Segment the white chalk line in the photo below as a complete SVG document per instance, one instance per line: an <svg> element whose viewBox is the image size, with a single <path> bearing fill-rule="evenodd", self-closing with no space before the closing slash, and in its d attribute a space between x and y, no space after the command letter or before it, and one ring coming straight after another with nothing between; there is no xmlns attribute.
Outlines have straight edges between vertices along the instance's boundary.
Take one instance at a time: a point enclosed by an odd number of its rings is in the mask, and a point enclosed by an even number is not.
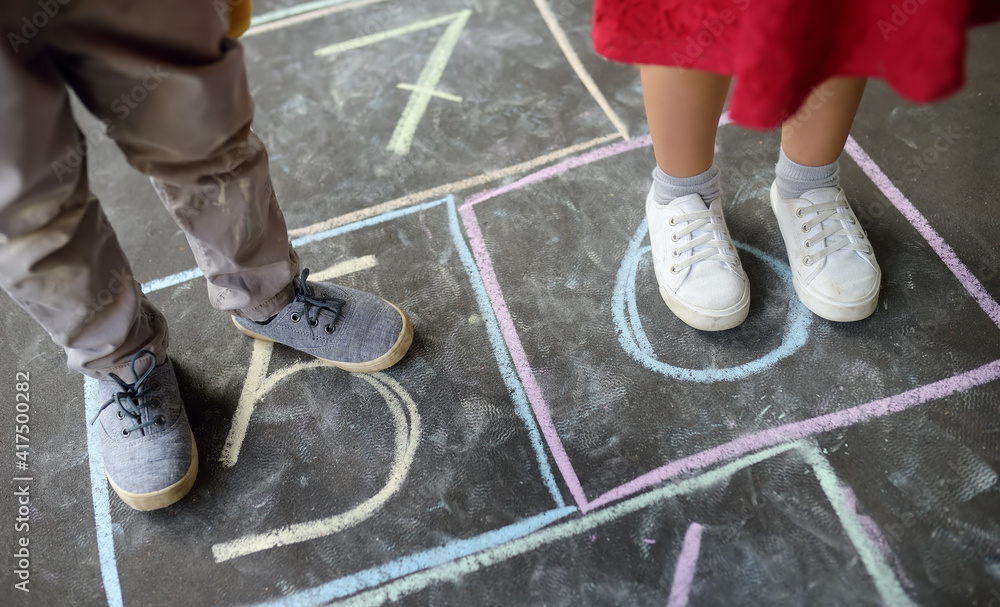
<svg viewBox="0 0 1000 607"><path fill-rule="evenodd" d="M352 375L369 383L384 399L392 414L395 430L395 454L386 484L374 495L349 511L317 520L286 525L261 534L252 534L211 546L216 563L278 547L313 540L336 533L366 520L375 514L403 485L414 460L420 437L420 417L414 401L398 382L382 373ZM406 412L400 404L400 398L405 404ZM407 424L407 412L410 418Z"/></svg>
<svg viewBox="0 0 1000 607"><path fill-rule="evenodd" d="M328 281L342 276L376 267L378 263L374 254L364 256L338 263L322 271L310 274L309 279L316 281Z"/></svg>
<svg viewBox="0 0 1000 607"><path fill-rule="evenodd" d="M386 148L399 155L406 155L410 150L418 125L425 113L432 97L427 91L435 91L462 32L473 11L467 9L461 12L446 29L432 51L416 83L416 89L412 92Z"/></svg>
<svg viewBox="0 0 1000 607"><path fill-rule="evenodd" d="M316 2L264 14L251 20L251 26L240 38L245 38L259 34L284 28L317 19L335 13L359 8L383 2L387 0L359 0L345 3L341 1ZM290 15L286 18L281 18L278 12ZM307 6L315 6L318 8L302 10ZM254 25L255 21L260 25Z"/></svg>
<svg viewBox="0 0 1000 607"><path fill-rule="evenodd" d="M237 463L242 444L245 438L249 422L257 402L279 382L290 374L309 367L326 366L322 361L311 361L289 366L268 377L267 373L274 343L255 339L245 381L220 458L223 467L232 467ZM368 255L339 263L309 277L320 282L376 266L377 262L374 255Z"/></svg>
<svg viewBox="0 0 1000 607"><path fill-rule="evenodd" d="M799 450L806 463L810 465L822 489L826 495L846 534L859 556L884 603L891 607L907 607L915 605L905 592L891 568L864 529L844 501L841 491L840 481L828 460L821 454L814 440L807 445L805 443Z"/></svg>
<svg viewBox="0 0 1000 607"><path fill-rule="evenodd" d="M428 94L432 96L459 103L463 102L463 97L436 90L423 88L419 88L415 85L400 83L396 85L399 89L411 91L416 91Z"/></svg>
<svg viewBox="0 0 1000 607"><path fill-rule="evenodd" d="M336 217L289 231L289 236L293 238L317 233L380 215L384 213L420 203L452 193L484 185L504 178L523 173L556 160L619 138L619 134L610 134L554 151L527 161L485 173L481 175L437 186Z"/></svg>
<svg viewBox="0 0 1000 607"><path fill-rule="evenodd" d="M448 581L455 581L468 574L532 551L542 546L578 535L670 498L689 494L712 486L727 479L742 469L801 446L799 442L795 441L767 449L741 458L712 470L687 479L670 482L658 488L613 505L552 526L523 537L433 568L421 571L353 596L335 604L356 607L366 607L391 602L435 584Z"/></svg>
<svg viewBox="0 0 1000 607"><path fill-rule="evenodd" d="M467 18L471 11L467 10L416 22L403 26L329 45L314 51L315 56L328 56L368 46L413 32L425 30L458 19L463 15Z"/></svg>
<svg viewBox="0 0 1000 607"><path fill-rule="evenodd" d="M624 140L630 140L627 127L610 105L603 94L587 71L546 0L533 0L546 24L573 70Z"/></svg>

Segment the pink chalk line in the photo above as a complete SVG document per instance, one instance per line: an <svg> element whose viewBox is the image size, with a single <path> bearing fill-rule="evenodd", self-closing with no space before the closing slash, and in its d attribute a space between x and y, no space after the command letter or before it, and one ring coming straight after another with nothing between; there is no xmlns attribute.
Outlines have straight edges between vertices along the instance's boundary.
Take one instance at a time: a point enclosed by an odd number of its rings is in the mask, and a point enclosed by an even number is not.
<svg viewBox="0 0 1000 607"><path fill-rule="evenodd" d="M470 196L459 209L473 253L501 331L541 431L564 480L582 514L628 496L673 477L774 445L905 410L931 400L938 399L1000 378L1000 360L926 386L849 409L751 434L667 464L642 475L589 501L553 422L550 410L535 377L507 306L473 208L477 204L509 192L554 178L572 169L652 144L651 137L647 135L627 141L611 144L562 161L509 184ZM848 153L929 243L942 260L995 323L1000 327L1000 307L944 241L853 139L849 139L845 148ZM728 116L724 114L719 126L729 123Z"/></svg>
<svg viewBox="0 0 1000 607"><path fill-rule="evenodd" d="M700 552L701 537L703 529L701 525L695 522L688 527L677 563L669 597L667 607L687 607L691 586L694 577Z"/></svg>
<svg viewBox="0 0 1000 607"><path fill-rule="evenodd" d="M988 292L983 285L960 259L950 245L934 230L926 219L892 182L852 137L849 137L844 149L862 169L889 200L927 241L932 248L990 318L1000 328L1000 305Z"/></svg>
<svg viewBox="0 0 1000 607"><path fill-rule="evenodd" d="M967 372L940 380L927 385L851 408L753 433L659 467L599 496L586 506L590 510L620 499L647 487L686 473L702 469L709 466L775 445L852 425L899 412L1000 379L1000 359Z"/></svg>

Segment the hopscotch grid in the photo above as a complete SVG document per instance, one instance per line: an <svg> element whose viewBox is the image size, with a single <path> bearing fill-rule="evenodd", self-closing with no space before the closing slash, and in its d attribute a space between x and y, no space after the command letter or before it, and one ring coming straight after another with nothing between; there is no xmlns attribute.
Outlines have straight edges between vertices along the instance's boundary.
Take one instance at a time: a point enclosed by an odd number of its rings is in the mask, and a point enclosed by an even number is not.
<svg viewBox="0 0 1000 607"><path fill-rule="evenodd" d="M589 500L555 427L550 410L540 390L505 301L474 210L475 205L513 191L554 178L572 169L652 144L649 135L624 142L611 144L565 160L524 177L511 184L472 195L459 208L469 239L491 298L493 309L502 327L509 327L504 336L530 400L536 418L566 484L580 509L584 513L637 492L673 477L751 450L793 438L800 438L897 412L993 381L1000 379L1000 360L932 383L919 388L857 406L834 414L813 418L752 434L666 464ZM852 138L846 149L874 183L928 242L941 260L994 323L993 310L1000 311L1000 305L983 289L979 293L972 289L979 283L968 281L970 272L912 204L892 183ZM728 115L724 113L719 126L729 123ZM793 433L783 437L774 433L779 430Z"/></svg>
<svg viewBox="0 0 1000 607"><path fill-rule="evenodd" d="M324 603L360 593L336 604L367 606L395 600L436 583L457 579L463 575L526 553L539 547L584 533L671 498L690 494L725 481L741 470L788 452L794 452L802 446L798 441L792 441L735 459L711 470L704 470L688 478L676 479L655 489L600 510L558 522L578 509L571 507L552 510L532 518L550 516L551 520L536 530L519 535L507 534L506 538L486 537L491 532L426 551L434 556L456 544L474 542L480 544L479 549L447 560L440 560L433 566L414 568L413 559L421 559L424 553L417 553L280 599L264 602L259 605L294 607ZM392 575L402 569L401 564L409 573L401 575ZM479 538L490 539L483 543Z"/></svg>
<svg viewBox="0 0 1000 607"><path fill-rule="evenodd" d="M537 10L562 51L565 58L586 89L624 140L630 140L627 127L611 106L581 61L551 8L547 0L534 0Z"/></svg>
<svg viewBox="0 0 1000 607"><path fill-rule="evenodd" d="M300 246L324 240L443 205L447 208L453 241L477 298L498 367L515 404L519 419L525 424L543 482L556 505L556 509L524 520L529 521L540 520L539 527L578 510L574 507L566 506L549 465L543 442L539 434L526 397L511 364L489 303L489 296L482 287L477 267L460 231L454 197L450 194L444 198L387 212L379 215L292 240L293 246ZM88 452L100 567L107 600L112 607L123 605L121 587L114 546L113 525L110 509L110 497L103 469L99 432L96 426L88 425ZM149 292L180 284L201 275L200 271L191 270L151 281L142 286L144 291ZM85 401L88 421L99 406L97 393L97 381L87 377L85 381ZM363 267L374 267L378 263L373 259L359 258L349 263L361 263ZM503 374L503 368L511 368L511 373Z"/></svg>
<svg viewBox="0 0 1000 607"><path fill-rule="evenodd" d="M553 510L499 530L510 536L504 541L497 541L497 534L492 532L405 557L283 598L264 602L259 605L296 607L330 602L345 607L369 607L395 601L436 584L456 581L465 575L527 553L546 545L585 533L668 499L691 494L725 481L740 471L788 452L797 453L812 470L819 485L885 603L891 607L908 607L913 604L902 590L898 580L863 529L857 514L849 509L837 488L842 485L831 465L820 453L814 441L795 440L736 458L715 468L701 470L686 478L672 480L656 488L600 509L560 522L575 509ZM685 536L671 585L668 605L686 605L694 573L703 530L698 523L692 523ZM518 536L506 530L541 517L551 517L546 525ZM442 559L442 552L452 552L456 558ZM468 550L477 543L479 550Z"/></svg>
<svg viewBox="0 0 1000 607"><path fill-rule="evenodd" d="M827 458L823 456L814 439L798 447L799 453L812 469L817 481L827 498L844 531L865 567L884 603L890 607L912 607L916 604L908 597L894 573L862 526L855 513L851 512L844 500L841 489L845 485L837 476Z"/></svg>
<svg viewBox="0 0 1000 607"><path fill-rule="evenodd" d="M906 198L891 182L874 162L867 155L854 140L850 138L846 149L853 159L858 162L866 173L887 196L890 200L904 215L907 219L930 244L937 255L945 262L947 267L954 273L962 285L984 310L991 319L1000 326L1000 316L990 311L992 310L1000 310L996 300L992 298L982 285L961 261L957 257L949 245L937 234L926 220ZM98 539L101 564L102 577L104 580L107 598L110 605L122 605L122 598L119 578L114 555L114 541L110 526L110 513L107 487L103 480L103 473L98 480L95 476L95 461L99 462L99 458L95 460L93 448L95 443L92 441L91 432L88 430L88 447L91 451L90 453L91 477L94 503L95 501L95 518L100 519L102 511L107 511L108 519L108 529L102 529L102 526L98 520ZM361 7L385 1L386 0L363 0L352 2L348 2L345 0L327 0L309 3L309 5L316 5L317 8L308 11L302 10L295 12L296 7L292 7L288 10L290 17L282 19L275 17L268 22L256 21L245 35L251 35L300 23L311 18L318 18L337 11ZM1000 377L1000 359L977 369L934 383L939 384L951 380L966 379L970 379L970 374L981 371L985 371L984 376L977 379L973 378L964 385L949 391L942 395L932 395L926 400L921 401L911 406L946 396L953 393L966 390L978 385L990 382ZM196 278L201 275L200 271L196 268L186 272L182 272L175 275L147 283L156 290L175 285ZM587 517L597 515L614 509L635 500L639 500L659 491L659 490L649 491L640 495L631 497L628 501L622 501L615 505L603 508L599 510L585 514L578 520L582 520ZM628 136L623 124L617 119L617 115L608 107L605 112L616 127L623 138L628 140ZM570 507L562 507L539 516L543 516L550 513L553 517L554 521L567 515L577 509ZM87 395L88 405L91 405L90 401L90 392L96 393L96 382L88 378L85 382L85 392ZM774 451L777 453L772 453L766 456L771 457L776 454L784 452L792 447L794 443L788 443L775 447L771 447L763 452ZM603 96L598 89L595 93L587 86L589 92L603 109L605 109L606 99L602 105ZM545 13L543 7L548 7L546 0L535 0L544 19ZM821 463L813 463L814 470L823 463L829 467L828 462L818 454L818 451L814 451L815 455L823 460ZM700 471L700 475L703 476L711 472L705 472L705 466L700 466L689 471L696 472ZM576 69L565 48L560 44L567 59L576 72ZM457 562L456 558L452 557L445 560L445 565L440 565L443 567ZM376 586L394 578L383 578L370 586ZM808 454L811 450L800 444L799 450ZM917 216L922 223L919 227L916 222L912 217L913 212ZM555 37L560 38L550 23L546 22ZM904 210L897 201L902 200L910 209ZM463 205L463 209L467 206L471 212L472 205L476 203L471 201ZM692 479L686 479L677 481L672 482L679 485L687 482ZM299 233L308 233L307 231L312 226L308 226L299 230ZM886 190L886 183L895 192L891 195ZM598 505L596 500L588 504L592 509ZM176 278L176 281L169 284L162 282L172 278ZM529 532L521 538L529 538L536 533ZM728 455L718 460L732 459L733 455ZM98 507L98 501L102 501L106 508L102 508ZM867 159L869 165L863 165L860 159ZM497 177L481 183L487 183L503 177ZM860 423L866 420L864 418L851 423ZM828 492L831 502L834 503L834 497ZM463 180L455 183L458 185L470 180ZM488 199L490 197L484 197L476 201L477 202ZM626 496L620 496L613 498L616 500L622 499ZM99 499L102 490L103 488L103 501ZM743 460L754 456L744 455ZM648 486L637 488L635 493ZM869 167L874 167L875 172L870 172ZM439 187L446 188L452 184L447 184ZM103 545L110 542L110 549ZM951 262L951 258L957 261L957 265ZM583 71L587 78L590 79L585 69ZM577 70L578 76L587 83ZM474 212L470 214L475 222L475 217ZM903 394L905 395L917 391L914 390ZM672 485L668 485L660 488L661 490ZM433 204L439 204L443 201L437 201ZM935 238L940 241L940 244L934 241ZM726 465L732 465L737 462L731 462ZM570 46L570 53L575 54ZM513 165L518 167L527 163L521 163L521 165ZM890 411L887 414L893 413L897 411ZM493 196L499 195L499 193L494 193ZM530 170L530 168L526 168L523 170ZM262 23L262 25L257 25L257 23ZM557 23L556 26L561 31ZM99 445L97 454L99 455ZM865 563L867 568L869 563ZM281 11L273 11L276 13ZM943 243L943 247L939 246ZM501 546L503 543L497 544ZM957 266L959 270L955 269ZM407 579L403 577L400 579ZM290 599L294 597L287 597ZM469 187L475 187L471 185Z"/></svg>

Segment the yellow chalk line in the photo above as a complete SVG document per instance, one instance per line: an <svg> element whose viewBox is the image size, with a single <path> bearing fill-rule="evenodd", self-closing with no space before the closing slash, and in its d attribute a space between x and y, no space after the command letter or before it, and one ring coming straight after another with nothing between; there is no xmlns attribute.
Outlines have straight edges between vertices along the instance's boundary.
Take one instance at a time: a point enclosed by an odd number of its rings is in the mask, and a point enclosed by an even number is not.
<svg viewBox="0 0 1000 607"><path fill-rule="evenodd" d="M619 138L620 134L610 134L554 151L527 161L485 173L481 175L445 184L368 207L320 222L289 231L289 236L293 238L318 233L395 210L444 196L448 194L483 185L539 167L566 156L574 154Z"/></svg>
<svg viewBox="0 0 1000 607"><path fill-rule="evenodd" d="M627 127L612 108L585 68L569 41L564 31L560 25L546 0L534 0L539 12L574 71L624 140L629 140Z"/></svg>

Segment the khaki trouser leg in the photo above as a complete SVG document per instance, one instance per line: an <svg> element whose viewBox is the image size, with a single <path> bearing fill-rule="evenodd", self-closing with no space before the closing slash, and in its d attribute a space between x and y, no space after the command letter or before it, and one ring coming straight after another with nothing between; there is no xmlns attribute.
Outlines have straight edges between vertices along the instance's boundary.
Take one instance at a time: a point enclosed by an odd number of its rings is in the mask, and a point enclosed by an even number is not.
<svg viewBox="0 0 1000 607"><path fill-rule="evenodd" d="M218 13L216 3L200 0L111 2L100 0L79 0L66 4L28 43L0 51L0 234L0 285L66 349L70 367L98 378L124 368L133 352L145 348L164 358L167 334L164 319L140 292L112 230L87 186L83 142L70 114L64 84L69 84L92 113L101 118L133 166L150 176L165 206L185 233L207 280L210 299L214 307L256 320L266 319L292 299L291 279L299 267L269 180L266 150L249 128L253 112L239 44L224 38L226 16ZM9 30L36 4L16 1L0 10L0 22Z"/></svg>

